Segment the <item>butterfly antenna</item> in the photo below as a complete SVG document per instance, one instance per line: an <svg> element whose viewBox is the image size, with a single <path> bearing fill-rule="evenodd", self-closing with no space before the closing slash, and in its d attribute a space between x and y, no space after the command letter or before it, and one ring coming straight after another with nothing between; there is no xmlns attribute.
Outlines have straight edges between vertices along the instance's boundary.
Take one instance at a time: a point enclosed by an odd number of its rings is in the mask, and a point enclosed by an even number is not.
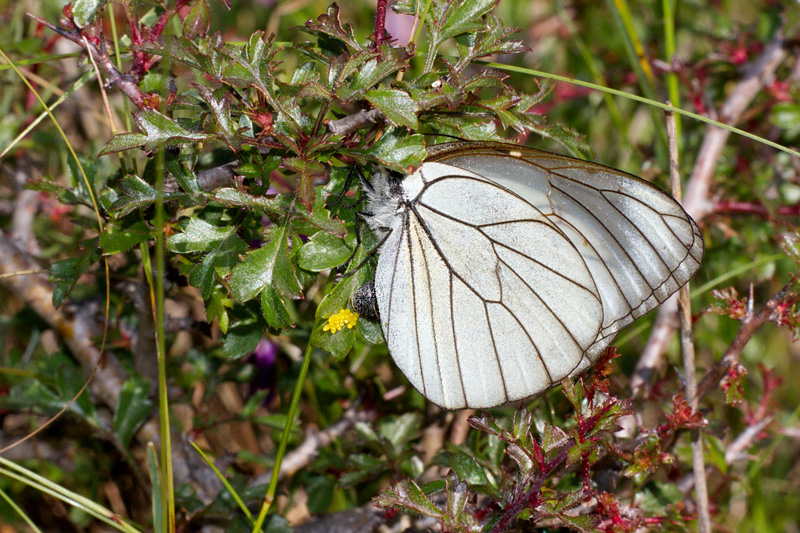
<svg viewBox="0 0 800 533"><path fill-rule="evenodd" d="M353 165L350 170L341 193L338 194L336 200L327 207L332 208L342 204L345 197L353 182L354 176L355 174L358 178L363 191L364 187L371 192L375 190L372 185L366 178L358 166ZM362 203L364 199L363 194L360 199L356 200L353 204L344 206L348 209L352 209Z"/></svg>

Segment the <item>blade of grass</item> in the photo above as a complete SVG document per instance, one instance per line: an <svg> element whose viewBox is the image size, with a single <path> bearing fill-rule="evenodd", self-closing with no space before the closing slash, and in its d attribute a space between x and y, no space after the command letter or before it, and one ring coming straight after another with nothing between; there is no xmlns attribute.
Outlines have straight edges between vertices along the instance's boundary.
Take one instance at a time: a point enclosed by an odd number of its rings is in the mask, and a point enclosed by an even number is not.
<svg viewBox="0 0 800 533"><path fill-rule="evenodd" d="M239 495L224 476L217 468L215 465L199 447L194 441L190 441L190 443L200 455L206 463L214 472L234 499L242 511L251 523L254 523L252 515L247 507Z"/></svg>
<svg viewBox="0 0 800 533"><path fill-rule="evenodd" d="M305 352L299 375L293 393L287 416L286 424L282 433L274 464L270 482L260 512L253 529L253 533L257 533L261 532L264 521L271 506L274 500L277 489L281 464L286 452L287 445L293 429L295 419L298 411L300 399L310 364L313 348L309 342Z"/></svg>
<svg viewBox="0 0 800 533"><path fill-rule="evenodd" d="M741 129L717 121L704 116L668 105L658 101L596 84L542 71L509 65L485 61L475 61L492 68L555 80L589 88L642 103L664 110L670 111L729 131L791 155L800 158L800 152L781 145Z"/></svg>
<svg viewBox="0 0 800 533"><path fill-rule="evenodd" d="M628 4L625 0L606 0L607 7L623 36L623 41L629 62L636 76L643 94L651 100L656 100L657 96L654 86L654 77L642 45L636 33ZM661 146L666 150L666 130L660 115L654 108L649 108L661 140Z"/></svg>
<svg viewBox="0 0 800 533"><path fill-rule="evenodd" d="M48 116L47 110L43 111L20 132L0 153L0 158L4 157L7 153L31 132L42 120ZM94 76L94 72L87 71L71 85L71 87L58 98L53 103L50 107L51 110L55 109L65 101L77 90L81 87Z"/></svg>
<svg viewBox="0 0 800 533"><path fill-rule="evenodd" d="M6 476L51 496L83 511L97 519L121 531L128 533L141 533L134 526L112 511L93 501L79 494L73 492L19 465L0 456L0 475Z"/></svg>
<svg viewBox="0 0 800 533"><path fill-rule="evenodd" d="M556 3L556 9L558 14L565 26L568 30L572 39L591 74L592 78L597 85L605 86L606 82L589 48L581 38L578 30L560 3ZM603 97L612 119L615 125L616 131L620 132L621 139L628 145L630 144L628 140L628 124L624 121L615 101L609 93L603 93Z"/></svg>
<svg viewBox="0 0 800 533"><path fill-rule="evenodd" d="M167 533L163 530L164 516L162 501L162 486L160 481L158 455L154 444L151 441L147 446L146 451L148 462L148 467L151 483L152 491L151 502L152 506L153 522L156 533Z"/></svg>
<svg viewBox="0 0 800 533"><path fill-rule="evenodd" d="M41 530L37 527L26 513L8 496L6 492L0 489L0 496L7 504L10 507L17 513L28 526L32 530L36 533L41 533Z"/></svg>
<svg viewBox="0 0 800 533"><path fill-rule="evenodd" d="M664 35L664 58L667 63L671 65L676 53L675 28L675 5L677 0L662 0L663 21ZM673 72L668 72L666 77L669 100L677 107L680 107L680 96L678 76ZM679 115L675 115L675 121L677 141L679 150L682 149L681 122Z"/></svg>

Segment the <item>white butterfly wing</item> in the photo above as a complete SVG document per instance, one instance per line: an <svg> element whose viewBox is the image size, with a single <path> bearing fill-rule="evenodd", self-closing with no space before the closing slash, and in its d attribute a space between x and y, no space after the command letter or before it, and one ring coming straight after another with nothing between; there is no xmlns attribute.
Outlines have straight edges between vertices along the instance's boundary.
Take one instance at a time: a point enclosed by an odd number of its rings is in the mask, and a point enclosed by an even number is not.
<svg viewBox="0 0 800 533"><path fill-rule="evenodd" d="M582 363L583 355L596 341L603 325L603 307L597 288L581 255L565 234L539 210L516 194L471 172L436 163L427 163L402 182L411 208L396 218L380 255L375 280L376 294L385 338L395 362L414 386L428 399L446 408L489 407L535 395L568 375Z"/></svg>
<svg viewBox="0 0 800 533"><path fill-rule="evenodd" d="M661 190L634 176L603 166L545 152L489 143L482 149L474 147L468 152L453 150L458 143L443 146L433 159L476 173L515 192L542 211L577 247L591 274L603 305L604 319L600 333L572 374L579 374L592 363L611 342L619 330L662 303L688 281L698 271L703 255L703 241L699 228L676 201Z"/></svg>

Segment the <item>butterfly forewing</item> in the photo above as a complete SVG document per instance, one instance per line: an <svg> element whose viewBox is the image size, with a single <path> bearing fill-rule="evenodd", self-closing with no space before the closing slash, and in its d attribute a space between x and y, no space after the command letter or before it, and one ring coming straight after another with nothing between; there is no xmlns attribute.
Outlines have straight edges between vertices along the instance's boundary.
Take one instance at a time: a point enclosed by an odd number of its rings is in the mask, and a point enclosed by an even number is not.
<svg viewBox="0 0 800 533"><path fill-rule="evenodd" d="M596 340L602 323L602 306L592 278L578 251L547 217L514 193L469 172L446 165L427 165L406 180L412 190L420 190L397 220L379 258L376 289L383 327L391 354L413 385L432 401L447 408L493 406L541 392L573 371L590 345Z"/></svg>

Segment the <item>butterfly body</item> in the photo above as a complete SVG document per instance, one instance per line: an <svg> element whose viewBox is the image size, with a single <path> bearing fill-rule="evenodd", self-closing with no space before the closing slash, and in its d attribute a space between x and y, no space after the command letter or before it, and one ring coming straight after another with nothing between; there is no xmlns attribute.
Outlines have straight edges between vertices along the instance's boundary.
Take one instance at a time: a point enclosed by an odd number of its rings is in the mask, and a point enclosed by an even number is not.
<svg viewBox="0 0 800 533"><path fill-rule="evenodd" d="M374 296L390 354L415 388L431 401L446 408L490 407L536 395L568 376L574 376L591 365L624 326L664 301L696 272L702 257L703 243L697 226L671 197L648 183L613 169L575 159L499 143L450 143L429 148L429 159L403 181L388 173L376 173L368 197L369 225L383 239L374 282Z"/></svg>

